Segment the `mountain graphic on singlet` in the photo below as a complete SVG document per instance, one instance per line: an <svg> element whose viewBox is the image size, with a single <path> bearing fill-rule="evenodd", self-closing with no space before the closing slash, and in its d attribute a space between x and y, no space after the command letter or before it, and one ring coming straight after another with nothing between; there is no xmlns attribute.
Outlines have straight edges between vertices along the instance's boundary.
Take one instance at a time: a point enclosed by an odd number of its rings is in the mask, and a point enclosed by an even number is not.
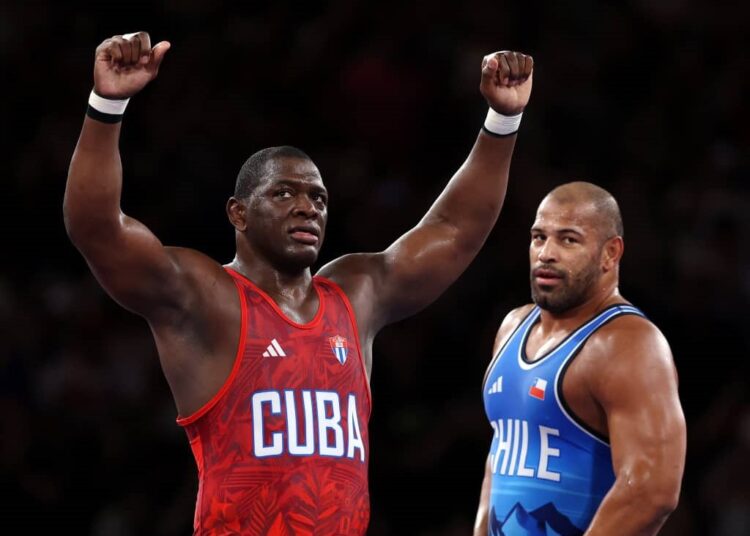
<svg viewBox="0 0 750 536"><path fill-rule="evenodd" d="M490 523L489 532L490 536L581 536L583 531L575 526L567 517L559 512L553 503L548 503L529 513L518 501L507 514L499 519L493 507L490 513Z"/></svg>

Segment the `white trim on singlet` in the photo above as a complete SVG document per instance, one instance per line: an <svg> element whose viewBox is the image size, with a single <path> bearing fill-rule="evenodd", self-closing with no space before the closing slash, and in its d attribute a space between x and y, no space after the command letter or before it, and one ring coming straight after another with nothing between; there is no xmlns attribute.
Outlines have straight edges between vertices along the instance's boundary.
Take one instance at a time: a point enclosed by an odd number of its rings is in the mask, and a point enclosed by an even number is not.
<svg viewBox="0 0 750 536"><path fill-rule="evenodd" d="M512 331L509 337L506 339L498 350L493 356L487 369L482 384L482 392L484 393L487 381L500 360L500 356L506 349L517 334L523 330L525 330L528 322L535 322L540 312L539 308L537 306L533 306L519 323ZM523 343L524 336L522 335L521 343Z"/></svg>
<svg viewBox="0 0 750 536"><path fill-rule="evenodd" d="M642 315L642 313L635 307L625 304L615 304L610 306L595 316L568 335L557 345L540 358L531 363L526 362L521 355L525 352L526 343L530 334L530 330L533 324L541 313L541 309L536 306L535 309L534 319L531 325L527 326L527 331L523 334L517 350L517 361L521 369L527 371L535 368L545 362L570 340L576 336L583 330L596 321L605 315L609 321L610 317L606 314L612 311L630 312Z"/></svg>

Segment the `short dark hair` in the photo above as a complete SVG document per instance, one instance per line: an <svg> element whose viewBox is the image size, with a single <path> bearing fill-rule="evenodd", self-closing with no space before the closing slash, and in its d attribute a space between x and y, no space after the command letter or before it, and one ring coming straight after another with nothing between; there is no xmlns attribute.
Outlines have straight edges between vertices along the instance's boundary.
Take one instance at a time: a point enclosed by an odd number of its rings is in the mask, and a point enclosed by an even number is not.
<svg viewBox="0 0 750 536"><path fill-rule="evenodd" d="M311 161L311 158L303 151L293 146L283 145L284 146L269 147L258 151L249 157L242 166L237 176L234 194L234 198L241 199L248 197L258 185L264 174L266 164L271 160L279 158L296 158Z"/></svg>

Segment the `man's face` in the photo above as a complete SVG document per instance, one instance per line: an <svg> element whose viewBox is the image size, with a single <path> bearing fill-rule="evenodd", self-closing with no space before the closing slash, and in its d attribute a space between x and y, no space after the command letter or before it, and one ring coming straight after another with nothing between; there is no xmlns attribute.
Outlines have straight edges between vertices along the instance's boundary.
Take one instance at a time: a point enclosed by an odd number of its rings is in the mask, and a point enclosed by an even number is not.
<svg viewBox="0 0 750 536"><path fill-rule="evenodd" d="M280 269L295 271L307 268L316 261L323 241L327 219L327 193L317 167L309 160L285 157L267 161L264 175L247 201L248 213L248 225L246 233L253 247Z"/></svg>
<svg viewBox="0 0 750 536"><path fill-rule="evenodd" d="M591 297L602 274L601 260L602 244L596 225L595 209L592 204L568 203L559 203L552 199L545 199L539 207L536 218L531 230L530 259L532 300L541 308L557 314L567 311L582 304Z"/></svg>

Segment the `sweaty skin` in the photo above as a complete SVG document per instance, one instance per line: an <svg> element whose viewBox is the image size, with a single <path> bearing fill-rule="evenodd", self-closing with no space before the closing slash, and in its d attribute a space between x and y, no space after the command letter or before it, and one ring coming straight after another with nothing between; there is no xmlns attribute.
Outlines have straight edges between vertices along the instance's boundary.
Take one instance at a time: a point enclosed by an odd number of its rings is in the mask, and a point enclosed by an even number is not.
<svg viewBox="0 0 750 536"><path fill-rule="evenodd" d="M564 397L574 414L591 428L609 439L616 481L600 505L586 532L586 536L612 535L635 536L656 534L677 505L684 466L686 443L685 421L679 399L677 375L669 345L660 331L648 319L624 314L595 331L565 373L562 388ZM608 306L629 303L618 293L619 263L623 253L622 226L614 199L602 189L588 183L573 182L554 189L540 204L531 232L530 257L532 297L542 309L540 320L531 330L525 349L529 360L537 360L559 344L574 330ZM492 473L488 456L474 531L474 536L487 535ZM493 350L494 356L534 305L530 304L511 311L500 324Z"/></svg>
<svg viewBox="0 0 750 536"><path fill-rule="evenodd" d="M86 260L99 283L120 305L146 318L155 339L162 368L170 386L180 416L191 415L215 395L230 373L239 340L240 306L235 285L220 263L195 250L164 246L151 230L121 210L122 171L119 148L121 123L107 124L86 116L69 169L64 202L65 225L70 238ZM469 155L420 222L382 252L347 255L324 266L319 273L340 285L352 303L369 376L372 364L373 337L384 325L415 313L436 299L463 271L478 252L497 219L505 197L509 168L516 135L499 138L480 132ZM229 198L227 215L235 229L236 256L229 266L248 278L270 296L288 317L300 323L311 320L318 308L310 267L318 257L327 221L327 201L322 176L311 160L285 158L270 162L256 191L246 199ZM131 98L156 77L170 45L165 40L152 47L148 33L141 31L129 37L115 36L104 41L95 51L94 90L104 98ZM526 106L531 92L533 60L522 53L504 52L487 55L482 62L480 91L494 111L515 116Z"/></svg>

